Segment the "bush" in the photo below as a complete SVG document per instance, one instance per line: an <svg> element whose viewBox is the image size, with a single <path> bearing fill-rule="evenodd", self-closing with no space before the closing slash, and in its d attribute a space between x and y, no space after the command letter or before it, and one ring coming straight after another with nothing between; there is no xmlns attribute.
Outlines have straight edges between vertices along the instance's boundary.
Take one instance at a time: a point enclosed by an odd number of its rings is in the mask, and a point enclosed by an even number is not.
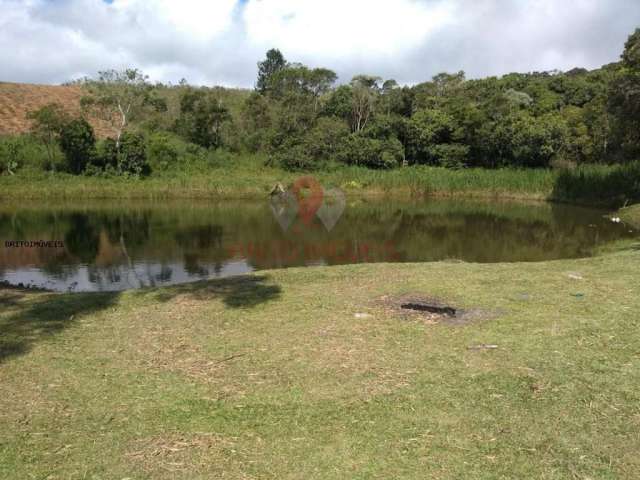
<svg viewBox="0 0 640 480"><path fill-rule="evenodd" d="M440 166L452 169L459 169L465 167L469 152L469 147L466 145L452 143L450 144L438 144L430 148L433 157Z"/></svg>
<svg viewBox="0 0 640 480"><path fill-rule="evenodd" d="M151 136L149 140L147 149L149 166L155 171L165 171L174 166L177 162L178 156L178 152L174 145L171 142L171 138L166 134L159 133Z"/></svg>
<svg viewBox="0 0 640 480"><path fill-rule="evenodd" d="M319 163L334 158L341 144L349 134L349 127L346 122L336 117L322 117L318 119L316 126L305 135L303 143L309 155L315 158Z"/></svg>
<svg viewBox="0 0 640 480"><path fill-rule="evenodd" d="M104 169L116 169L118 164L118 150L115 139L107 138L99 143L95 160L94 158L93 166Z"/></svg>
<svg viewBox="0 0 640 480"><path fill-rule="evenodd" d="M69 172L77 175L83 172L86 167L96 155L95 146L96 142L93 130L87 121L83 119L76 119L64 125L61 130L59 139L60 147L64 154L66 161L66 167Z"/></svg>
<svg viewBox="0 0 640 480"><path fill-rule="evenodd" d="M31 135L24 135L20 136L12 136L0 137L0 175L10 175L23 169L28 168L39 170L44 170L52 168L52 164L49 162L47 152L45 146L39 142Z"/></svg>
<svg viewBox="0 0 640 480"><path fill-rule="evenodd" d="M120 174L127 175L148 175L151 170L147 161L145 139L143 135L136 133L127 133L122 134L118 156L118 162L117 169Z"/></svg>
<svg viewBox="0 0 640 480"><path fill-rule="evenodd" d="M0 141L0 175L6 174L13 175L20 165L20 143L18 138L12 137L4 138Z"/></svg>
<svg viewBox="0 0 640 480"><path fill-rule="evenodd" d="M401 163L404 156L404 149L401 143L397 139L393 138L384 141L370 138L357 134L351 134L341 143L336 156L339 161L351 165L365 166L371 168L392 168L397 166Z"/></svg>
<svg viewBox="0 0 640 480"><path fill-rule="evenodd" d="M316 169L326 165L327 161L336 157L342 143L349 134L348 125L342 120L335 117L324 117L319 119L316 125L304 134L290 137L280 135L271 139L271 148L273 156L284 169L291 170L307 170Z"/></svg>
<svg viewBox="0 0 640 480"><path fill-rule="evenodd" d="M274 157L281 167L287 170L312 170L318 167L318 160L309 154L308 150L302 142L298 143L293 140L285 142L277 151L274 155Z"/></svg>

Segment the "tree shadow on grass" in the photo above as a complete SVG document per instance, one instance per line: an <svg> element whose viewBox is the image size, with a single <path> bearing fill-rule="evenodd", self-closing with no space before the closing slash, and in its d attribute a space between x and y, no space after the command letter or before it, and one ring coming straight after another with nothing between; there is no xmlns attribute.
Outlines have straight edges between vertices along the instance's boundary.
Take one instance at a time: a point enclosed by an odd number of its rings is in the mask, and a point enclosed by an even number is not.
<svg viewBox="0 0 640 480"><path fill-rule="evenodd" d="M74 324L80 316L96 313L116 304L120 292L62 294L46 293L35 293L18 290L0 289L0 363L13 357L27 353L35 343L55 335ZM207 301L220 298L229 308L251 308L276 299L281 295L281 287L270 282L269 276L261 275L241 276L186 284L159 290L139 291L137 295L146 295L151 293L153 299L167 303L179 295L186 295L200 301Z"/></svg>
<svg viewBox="0 0 640 480"><path fill-rule="evenodd" d="M75 294L37 294L13 290L0 290L0 313L7 309L18 310L7 315L0 315L0 364L12 357L27 353L35 343L57 334L77 321L79 316L98 312L107 308L114 304L119 296L119 292Z"/></svg>
<svg viewBox="0 0 640 480"><path fill-rule="evenodd" d="M282 291L281 286L269 282L271 277L264 275L244 275L226 278L190 283L172 287L155 294L154 299L163 302L168 302L179 295L186 295L196 300L205 301L221 298L224 304L231 308L252 308L256 306L279 298Z"/></svg>

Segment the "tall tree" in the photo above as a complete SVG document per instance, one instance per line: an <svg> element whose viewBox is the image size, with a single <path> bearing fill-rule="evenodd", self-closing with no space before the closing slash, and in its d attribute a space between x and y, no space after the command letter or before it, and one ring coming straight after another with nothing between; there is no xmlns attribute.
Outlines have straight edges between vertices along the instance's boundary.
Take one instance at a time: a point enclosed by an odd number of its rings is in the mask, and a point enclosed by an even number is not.
<svg viewBox="0 0 640 480"><path fill-rule="evenodd" d="M61 131L59 140L61 149L63 152L67 161L67 167L70 172L76 175L82 173L91 160L94 155L96 142L93 130L86 120L79 118L71 121L64 126Z"/></svg>
<svg viewBox="0 0 640 480"><path fill-rule="evenodd" d="M324 68L316 68L309 71L309 87L314 99L314 111L317 111L320 98L328 92L337 79L337 74L331 70Z"/></svg>
<svg viewBox="0 0 640 480"><path fill-rule="evenodd" d="M318 68L312 69L300 64L291 64L273 74L269 80L268 90L271 95L281 100L286 94L294 94L306 96L311 98L314 106L314 112L317 111L320 98L330 90L337 77L336 73L331 70L324 68Z"/></svg>
<svg viewBox="0 0 640 480"><path fill-rule="evenodd" d="M286 67L287 63L282 53L277 49L273 48L267 51L265 60L258 62L258 76L256 86L256 90L262 94L266 93L270 85L270 82L273 75Z"/></svg>
<svg viewBox="0 0 640 480"><path fill-rule="evenodd" d="M57 103L50 103L39 109L28 113L27 118L32 121L31 133L41 141L45 146L49 163L52 169L55 169L54 155L55 147L63 127L69 120L68 116L61 105Z"/></svg>
<svg viewBox="0 0 640 480"><path fill-rule="evenodd" d="M189 89L183 95L180 100L180 106L181 114L178 120L178 128L184 136L194 143L207 148L219 148L222 144L222 129L225 122L229 121L231 117L226 107L218 96L208 90L202 89Z"/></svg>
<svg viewBox="0 0 640 480"><path fill-rule="evenodd" d="M352 131L358 132L365 128L369 120L374 112L379 93L379 88L380 77L367 75L357 75L351 80L352 92Z"/></svg>
<svg viewBox="0 0 640 480"><path fill-rule="evenodd" d="M80 99L83 109L92 113L110 125L115 135L116 144L119 148L121 135L129 125L131 120L142 114L146 108L152 108L159 111L167 111L166 102L155 94L154 86L148 82L148 77L137 69L127 69L122 71L112 70L99 72L98 80L90 80L85 83L90 94Z"/></svg>
<svg viewBox="0 0 640 480"><path fill-rule="evenodd" d="M633 158L640 154L640 28L636 30L627 40L622 56L622 67L616 75L610 93L610 108L618 118L622 149L626 156Z"/></svg>

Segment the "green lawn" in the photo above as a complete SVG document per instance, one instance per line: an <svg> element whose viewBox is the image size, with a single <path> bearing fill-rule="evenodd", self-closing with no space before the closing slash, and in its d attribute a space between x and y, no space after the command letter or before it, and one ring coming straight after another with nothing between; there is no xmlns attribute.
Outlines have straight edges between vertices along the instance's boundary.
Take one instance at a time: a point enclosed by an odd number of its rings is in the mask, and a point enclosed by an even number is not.
<svg viewBox="0 0 640 480"><path fill-rule="evenodd" d="M548 262L481 265L464 263L386 264L289 269L226 280L118 294L49 294L7 289L0 291L0 479L172 479L176 478L359 479L371 478L444 479L635 479L640 468L640 250L639 244L592 259ZM432 296L483 314L466 324L437 323L391 311L388 299L410 294ZM497 345L496 349L468 348L485 344Z"/></svg>

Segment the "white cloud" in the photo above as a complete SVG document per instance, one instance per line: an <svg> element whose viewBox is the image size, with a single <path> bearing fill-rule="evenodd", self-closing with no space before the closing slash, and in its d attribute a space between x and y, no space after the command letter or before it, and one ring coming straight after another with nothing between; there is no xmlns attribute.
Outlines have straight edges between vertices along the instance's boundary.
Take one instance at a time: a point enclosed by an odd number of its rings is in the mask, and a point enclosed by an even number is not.
<svg viewBox="0 0 640 480"><path fill-rule="evenodd" d="M167 35L178 34L199 42L206 42L230 28L232 24L232 15L236 4L236 0L128 0L114 0L111 7L121 17L120 22L124 19L134 19L141 28L154 36L158 33Z"/></svg>
<svg viewBox="0 0 640 480"><path fill-rule="evenodd" d="M0 80L55 83L108 68L138 66L157 80L178 82L182 76L195 83L252 86L256 72L256 63L270 47L279 47L288 59L335 69L343 81L358 73L369 73L410 83L426 80L439 71L465 70L472 76L581 66L592 68L618 59L626 38L640 23L640 2L624 0L575 0L571 2L552 0L322 0L115 0L110 4L100 0L0 0Z"/></svg>
<svg viewBox="0 0 640 480"><path fill-rule="evenodd" d="M257 46L276 45L297 57L312 57L337 58L353 56L385 56L402 54L406 50L420 46L434 30L441 28L454 19L454 4L420 2L409 0L350 0L328 0L309 2L302 2L298 0L251 1L243 11L248 40Z"/></svg>

